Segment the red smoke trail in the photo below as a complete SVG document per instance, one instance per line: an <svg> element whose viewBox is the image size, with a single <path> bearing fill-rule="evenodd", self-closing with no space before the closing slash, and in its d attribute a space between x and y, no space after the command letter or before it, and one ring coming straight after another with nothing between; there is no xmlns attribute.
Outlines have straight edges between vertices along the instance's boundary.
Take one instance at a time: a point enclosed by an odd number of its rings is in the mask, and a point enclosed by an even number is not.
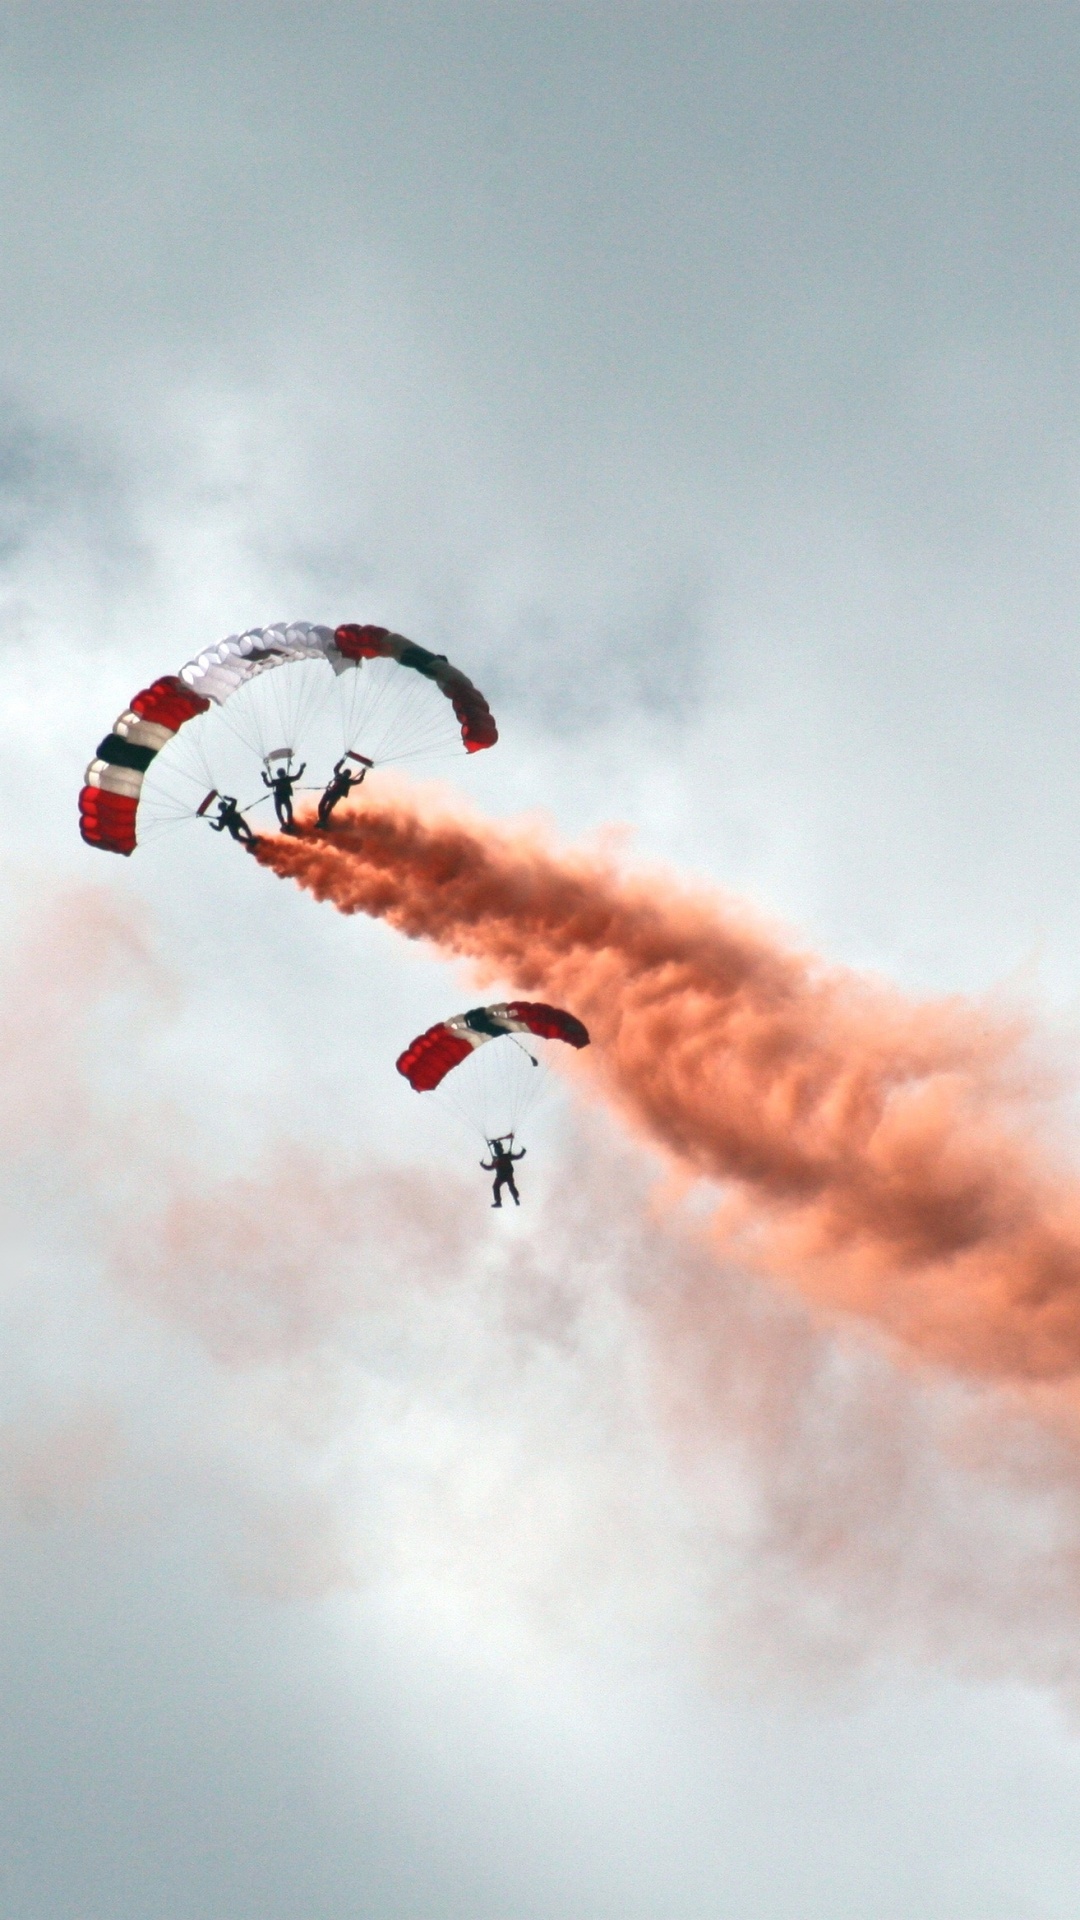
<svg viewBox="0 0 1080 1920"><path fill-rule="evenodd" d="M476 964L480 976L569 1007L592 1029L591 1067L602 1093L636 1129L694 1173L725 1183L728 1193L714 1224L724 1249L825 1302L874 1317L923 1352L964 1369L1036 1379L1062 1377L1080 1368L1080 1182L1052 1164L1036 1133L1043 1099L1023 1066L1021 1026L957 1000L915 1005L893 990L793 952L734 903L651 876L627 877L598 855L554 850L535 832L501 829L401 797L370 803L333 833L261 840L258 859L346 913L363 912Z"/></svg>

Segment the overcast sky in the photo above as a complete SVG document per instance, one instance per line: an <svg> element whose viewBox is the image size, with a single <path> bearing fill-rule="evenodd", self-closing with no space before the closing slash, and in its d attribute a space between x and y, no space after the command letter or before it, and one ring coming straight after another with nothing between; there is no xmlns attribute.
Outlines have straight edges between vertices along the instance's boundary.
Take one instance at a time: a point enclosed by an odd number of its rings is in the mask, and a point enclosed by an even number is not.
<svg viewBox="0 0 1080 1920"><path fill-rule="evenodd" d="M84 848L74 818L83 765L134 689L231 630L285 618L381 622L451 655L490 696L501 744L455 770L461 788L494 817L544 808L570 841L619 823L631 858L658 860L748 898L804 946L922 993L1004 993L1037 1009L1046 1057L1073 1090L1077 1063L1080 416L1080 10L1064 5L56 5L0 3L0 788L8 829L3 866L0 1519L3 1536L0 1908L9 1920L954 1920L1057 1920L1076 1913L1080 1481L1061 1436L988 1390L913 1369L859 1328L816 1327L792 1299L705 1262L684 1220L647 1208L656 1168L597 1111L556 1108L535 1139L521 1215L491 1223L475 1154L392 1073L399 1047L470 991L451 967L293 892L207 834L159 841L125 864ZM709 1352L685 1351L678 1302L700 1289L713 1302Z"/></svg>

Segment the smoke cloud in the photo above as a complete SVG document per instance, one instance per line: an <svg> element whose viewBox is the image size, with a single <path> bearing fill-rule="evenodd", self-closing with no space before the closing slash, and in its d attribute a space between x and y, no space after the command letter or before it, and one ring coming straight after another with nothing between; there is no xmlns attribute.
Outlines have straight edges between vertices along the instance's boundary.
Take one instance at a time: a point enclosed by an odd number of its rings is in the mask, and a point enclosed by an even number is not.
<svg viewBox="0 0 1080 1920"><path fill-rule="evenodd" d="M399 791L344 818L332 837L311 831L259 842L258 860L346 913L366 913L472 963L480 983L499 981L564 1005L588 1023L595 1044L577 1072L633 1129L689 1173L723 1185L710 1230L725 1255L794 1284L814 1302L872 1318L928 1357L970 1372L1035 1381L1062 1379L1080 1367L1080 1182L1052 1141L1053 1088L1035 1063L1027 1022L998 1008L953 999L917 1004L883 984L799 953L737 903L655 873L627 875L604 853L556 849L539 827L502 828Z"/></svg>
<svg viewBox="0 0 1080 1920"><path fill-rule="evenodd" d="M139 914L91 888L39 907L4 975L12 1018L0 1028L0 1057L14 1088L32 1088L0 1142L9 1187L4 1292L9 1367L0 1428L0 1523L39 1530L77 1521L205 1539L241 1588L295 1601L382 1582L452 1600L468 1616L593 1649L617 1640L704 1665L728 1688L798 1673L827 1681L890 1656L944 1659L963 1672L1024 1678L1080 1699L1075 1640L1080 1533L1080 1473L1073 1435L1033 1416L1032 1398L891 1361L878 1343L827 1329L794 1298L757 1283L686 1229L685 1215L648 1209L649 1160L594 1120L573 1130L545 1193L538 1174L508 1236L470 1179L270 1137L236 1163L206 1153L153 1092L156 1037L183 1003ZM328 846L282 840L273 850L349 866L357 822ZM396 834L394 805L362 816L386 855ZM15 1229L32 1191L36 1240L21 1249ZM409 812L420 838L450 825ZM669 906L655 893L657 941ZM596 1047L596 1069L607 1086L612 1067ZM766 936L744 924L746 952ZM539 869L554 857L532 840Z"/></svg>

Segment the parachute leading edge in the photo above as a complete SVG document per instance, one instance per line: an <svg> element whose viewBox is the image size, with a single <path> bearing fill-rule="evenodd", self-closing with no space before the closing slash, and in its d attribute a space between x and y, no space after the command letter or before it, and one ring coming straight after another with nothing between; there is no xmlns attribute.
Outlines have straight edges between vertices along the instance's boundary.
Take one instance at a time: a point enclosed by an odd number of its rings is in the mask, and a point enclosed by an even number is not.
<svg viewBox="0 0 1080 1920"><path fill-rule="evenodd" d="M80 798L80 828L85 841L106 850L129 856L136 846L136 815L145 773L159 751L170 742L185 722L208 709L211 701L187 686L178 676L164 676L137 694L102 742L88 768Z"/></svg>
<svg viewBox="0 0 1080 1920"><path fill-rule="evenodd" d="M528 1032L544 1039L559 1039L578 1049L589 1045L589 1034L583 1023L567 1012L542 1003L516 1001L472 1009L437 1024L415 1039L396 1061L397 1069L417 1092L434 1091L452 1069L493 1038Z"/></svg>

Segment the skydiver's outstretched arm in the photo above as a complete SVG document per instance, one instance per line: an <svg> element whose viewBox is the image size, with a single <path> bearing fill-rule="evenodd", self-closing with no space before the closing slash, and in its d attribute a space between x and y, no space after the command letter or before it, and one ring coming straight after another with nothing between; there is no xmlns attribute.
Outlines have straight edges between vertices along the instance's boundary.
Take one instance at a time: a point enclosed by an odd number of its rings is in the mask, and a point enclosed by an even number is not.
<svg viewBox="0 0 1080 1920"><path fill-rule="evenodd" d="M207 822L210 826L211 830L221 833L224 829L226 824L225 820L221 818Z"/></svg>
<svg viewBox="0 0 1080 1920"><path fill-rule="evenodd" d="M512 1160L515 1161L519 1160L525 1156L527 1150L523 1148L516 1152L511 1151L508 1157Z"/></svg>
<svg viewBox="0 0 1080 1920"><path fill-rule="evenodd" d="M267 788L272 790L274 782L264 769L261 774L262 781Z"/></svg>
<svg viewBox="0 0 1080 1920"><path fill-rule="evenodd" d="M295 774L290 777L298 781L303 775L306 770L306 763L302 763L300 767Z"/></svg>
<svg viewBox="0 0 1080 1920"><path fill-rule="evenodd" d="M482 1169L486 1171L495 1171L495 1162L481 1161L479 1164Z"/></svg>

